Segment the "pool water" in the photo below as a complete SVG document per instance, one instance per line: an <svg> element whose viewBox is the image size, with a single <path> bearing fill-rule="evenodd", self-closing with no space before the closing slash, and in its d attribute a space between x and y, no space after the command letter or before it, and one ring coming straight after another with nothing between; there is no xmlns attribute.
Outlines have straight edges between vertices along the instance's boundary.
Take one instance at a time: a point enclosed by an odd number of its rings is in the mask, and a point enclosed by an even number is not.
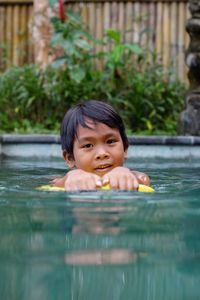
<svg viewBox="0 0 200 300"><path fill-rule="evenodd" d="M148 173L151 177L155 193L122 192L104 191L71 193L59 192L39 192L36 187L47 183L53 176L65 174L66 168L63 160L9 159L0 159L0 300L65 300L69 299L94 300L133 300L169 300L200 299L200 236L199 232L200 220L200 162L153 161L140 163L129 160L129 167Z"/></svg>

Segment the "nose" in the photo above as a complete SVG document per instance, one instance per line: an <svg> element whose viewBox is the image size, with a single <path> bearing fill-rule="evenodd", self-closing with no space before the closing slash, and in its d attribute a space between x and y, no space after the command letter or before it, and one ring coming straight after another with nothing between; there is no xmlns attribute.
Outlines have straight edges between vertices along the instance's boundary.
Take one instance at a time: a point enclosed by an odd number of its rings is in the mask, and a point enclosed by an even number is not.
<svg viewBox="0 0 200 300"><path fill-rule="evenodd" d="M109 154L104 147L98 147L95 155L95 159L100 160L101 159L105 159L109 158Z"/></svg>

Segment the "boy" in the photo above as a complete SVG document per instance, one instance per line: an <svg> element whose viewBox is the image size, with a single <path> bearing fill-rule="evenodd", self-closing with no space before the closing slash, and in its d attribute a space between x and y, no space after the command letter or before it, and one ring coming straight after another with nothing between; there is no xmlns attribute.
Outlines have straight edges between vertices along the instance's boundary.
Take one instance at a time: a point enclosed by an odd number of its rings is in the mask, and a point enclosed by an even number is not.
<svg viewBox="0 0 200 300"><path fill-rule="evenodd" d="M55 186L64 186L66 190L70 191L83 190L93 190L101 187L109 183L111 189L128 190L137 190L139 182L148 186L150 183L149 177L143 173L132 171L122 165L127 158L128 142L123 122L121 118L113 108L113 107L104 102L93 100L80 103L68 110L64 117L61 127L61 141L64 159L71 170L64 177L54 179L51 183Z"/></svg>

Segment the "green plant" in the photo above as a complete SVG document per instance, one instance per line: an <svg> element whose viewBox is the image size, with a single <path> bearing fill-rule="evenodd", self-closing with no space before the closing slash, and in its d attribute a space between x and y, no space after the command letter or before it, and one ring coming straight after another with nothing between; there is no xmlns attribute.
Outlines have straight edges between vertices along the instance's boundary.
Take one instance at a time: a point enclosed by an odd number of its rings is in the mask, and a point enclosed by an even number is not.
<svg viewBox="0 0 200 300"><path fill-rule="evenodd" d="M13 132L34 132L38 131L43 132L50 131L58 132L61 121L66 110L78 101L92 99L105 100L112 104L120 113L125 122L127 129L134 133L141 132L147 134L163 133L176 134L176 126L179 114L183 108L186 87L178 81L171 81L171 70L165 70L157 61L156 54L151 52L139 44L123 43L121 33L111 29L107 31L105 37L100 43L111 46L110 51L93 54L91 44L98 42L91 36L86 31L80 17L68 11L67 18L64 23L57 18L52 19L55 30L51 42L53 47L60 47L62 55L43 71L34 65L24 66L20 68L14 67L4 73L0 74L0 104L3 108L0 112L1 131ZM95 66L93 58L104 61L103 70L98 70Z"/></svg>
<svg viewBox="0 0 200 300"><path fill-rule="evenodd" d="M109 52L105 56L105 60L104 69L99 80L99 88L101 96L104 98L120 111L125 121L128 128L132 128L133 131L145 131L150 134L160 131L166 131L175 134L177 131L177 122L180 113L183 108L186 89L185 85L177 81L171 81L172 69L165 70L162 65L158 63L156 54L136 44L121 43L122 39L120 33L112 30L108 30L107 35L113 46Z"/></svg>
<svg viewBox="0 0 200 300"><path fill-rule="evenodd" d="M67 19L66 22L62 22L58 17L54 17L51 19L54 29L54 33L51 39L51 45L53 48L60 47L62 55L56 59L52 64L52 67L57 68L63 67L68 69L68 76L77 83L79 83L91 72L92 64L91 60L94 56L92 53L93 48L90 42L97 42L84 28L83 23L79 15L76 14L69 10L66 14Z"/></svg>

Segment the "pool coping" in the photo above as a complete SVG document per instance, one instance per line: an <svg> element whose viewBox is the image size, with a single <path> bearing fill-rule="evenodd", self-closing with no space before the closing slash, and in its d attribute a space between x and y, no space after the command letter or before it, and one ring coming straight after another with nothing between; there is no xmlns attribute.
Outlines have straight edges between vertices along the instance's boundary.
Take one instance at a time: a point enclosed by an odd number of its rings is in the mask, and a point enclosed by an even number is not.
<svg viewBox="0 0 200 300"><path fill-rule="evenodd" d="M183 159L188 158L195 158L200 159L200 136L129 136L129 157L147 158L151 157L170 158L179 158ZM58 157L62 156L62 153L60 143L60 138L58 135L50 134L2 134L0 137L0 156L22 156L20 157L26 156L27 157L32 156L49 157L54 156Z"/></svg>
<svg viewBox="0 0 200 300"><path fill-rule="evenodd" d="M128 136L130 146L131 145L200 145L200 136ZM47 144L51 143L60 144L60 136L52 134L2 134L4 135L0 135L0 143L2 144L9 143L7 144L14 143L33 143L33 144L37 143Z"/></svg>

